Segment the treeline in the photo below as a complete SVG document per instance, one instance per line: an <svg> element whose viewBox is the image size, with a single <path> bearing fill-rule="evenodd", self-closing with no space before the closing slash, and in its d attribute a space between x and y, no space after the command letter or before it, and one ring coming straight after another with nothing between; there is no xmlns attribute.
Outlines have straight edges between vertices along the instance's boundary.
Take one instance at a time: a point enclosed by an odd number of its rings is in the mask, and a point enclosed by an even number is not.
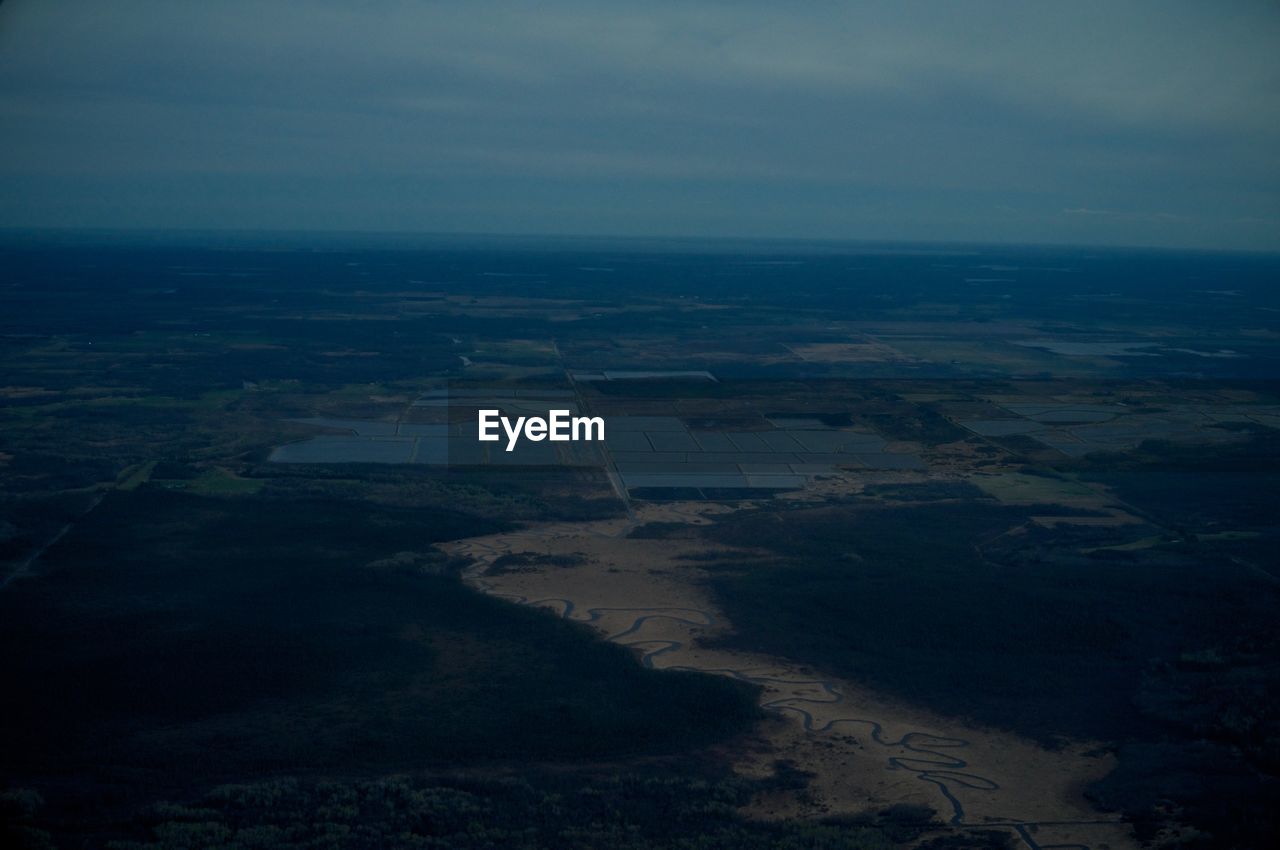
<svg viewBox="0 0 1280 850"><path fill-rule="evenodd" d="M1280 738L1280 632L1274 616L1280 593L1259 571L1247 569L1227 544L1154 546L1096 556L1100 531L1030 528L1017 534L1001 534L1039 510L971 501L890 508L861 506L817 509L772 509L723 519L706 532L721 541L771 552L771 558L702 564L736 633L720 639L727 645L781 655L869 684L947 714L968 717L1054 743L1060 736L1115 742L1121 767L1091 792L1105 808L1124 811L1149 838L1169 819L1193 823L1205 847L1266 846L1264 838L1280 833L1280 783L1276 780ZM1174 489L1164 499L1197 499Z"/></svg>
<svg viewBox="0 0 1280 850"><path fill-rule="evenodd" d="M0 703L0 726L7 734L0 782L48 792L50 810L95 819L108 797L123 806L154 799L158 788L199 788L226 781L308 771L341 774L540 760L602 759L689 752L748 730L759 716L755 689L721 676L646 670L625 647L606 643L584 625L475 593L439 566L432 542L500 530L503 524L458 512L400 508L336 499L204 498L180 493L140 490L114 493L45 554L43 577L13 584L0 600L0 678L16 684Z"/></svg>
<svg viewBox="0 0 1280 850"><path fill-rule="evenodd" d="M219 787L190 804L162 803L148 807L121 830L132 835L106 843L111 850L388 850L403 848L442 850L789 850L881 850L913 844L929 833L939 833L920 846L936 850L971 848L1002 850L1011 846L1006 832L955 833L940 827L927 807L899 806L866 815L819 822L769 822L745 819L738 811L754 793L768 787L771 781L636 774L589 776L572 774L500 779L436 779L397 777L351 782L309 782L292 779ZM9 835L28 848L47 846L47 834L30 825L35 802L28 795L22 799L30 815L24 824L15 823Z"/></svg>

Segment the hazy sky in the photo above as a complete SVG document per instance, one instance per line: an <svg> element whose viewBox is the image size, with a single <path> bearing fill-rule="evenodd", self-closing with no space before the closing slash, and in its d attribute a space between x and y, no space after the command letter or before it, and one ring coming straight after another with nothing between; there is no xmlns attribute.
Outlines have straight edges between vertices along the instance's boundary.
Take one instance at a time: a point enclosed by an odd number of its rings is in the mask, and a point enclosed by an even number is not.
<svg viewBox="0 0 1280 850"><path fill-rule="evenodd" d="M0 5L0 226L80 226L773 236L1143 244L1280 250L1280 3L1218 0L872 3L634 2L375 2L312 0L9 0Z"/></svg>

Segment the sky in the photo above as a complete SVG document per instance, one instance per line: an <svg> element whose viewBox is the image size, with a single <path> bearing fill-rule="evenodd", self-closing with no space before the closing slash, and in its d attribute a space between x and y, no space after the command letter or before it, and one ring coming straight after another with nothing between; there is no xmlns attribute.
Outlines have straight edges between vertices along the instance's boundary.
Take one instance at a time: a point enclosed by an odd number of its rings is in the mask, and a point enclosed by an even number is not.
<svg viewBox="0 0 1280 850"><path fill-rule="evenodd" d="M0 227L69 227L382 231L1054 243L1280 250L1280 3L1242 0L1015 2L612 2L398 2L307 0L9 0L0 5Z"/></svg>

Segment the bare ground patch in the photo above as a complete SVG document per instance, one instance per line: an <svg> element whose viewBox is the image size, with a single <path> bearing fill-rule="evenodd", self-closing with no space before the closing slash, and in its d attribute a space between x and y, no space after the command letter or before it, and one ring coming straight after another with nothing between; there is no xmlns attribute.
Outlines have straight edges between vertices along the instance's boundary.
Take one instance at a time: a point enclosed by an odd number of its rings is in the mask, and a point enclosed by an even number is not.
<svg viewBox="0 0 1280 850"><path fill-rule="evenodd" d="M638 539L625 536L641 523L706 523L727 507L702 502L640 506L635 518L537 526L515 532L452 542L442 546L449 554L473 559L464 579L482 591L522 604L546 607L565 617L591 624L611 640L632 647L643 664L660 669L689 669L725 675L756 683L763 689L760 704L777 715L761 727L757 744L732 753L741 774L768 775L781 760L812 776L804 791L773 792L754 801L747 813L766 819L854 813L899 803L928 805L958 829L999 827L1020 834L1034 830L1036 842L1106 844L1114 848L1134 846L1127 825L1090 807L1081 790L1110 771L1114 760L1087 741L1049 750L1016 735L941 717L783 658L702 646L700 640L731 628L703 585L706 573L699 565L713 549L720 558L755 558L759 553L720 546L696 539ZM574 568L486 575L492 561L515 552L581 558Z"/></svg>

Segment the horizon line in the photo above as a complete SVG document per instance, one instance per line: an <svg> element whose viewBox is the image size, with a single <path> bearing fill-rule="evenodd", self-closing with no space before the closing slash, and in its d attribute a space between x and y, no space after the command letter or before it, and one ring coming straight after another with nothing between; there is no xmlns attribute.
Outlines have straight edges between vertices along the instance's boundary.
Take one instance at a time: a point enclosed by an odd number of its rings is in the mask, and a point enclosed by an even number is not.
<svg viewBox="0 0 1280 850"><path fill-rule="evenodd" d="M1153 244L992 240L988 241L933 239L735 235L704 235L516 232L482 231L384 230L332 228L252 228L218 227L88 226L0 225L0 239L17 236L86 237L125 239L132 237L159 237L172 246L180 246L182 237L225 238L282 238L317 237L330 239L465 240L544 242L560 241L640 243L645 242L681 243L689 246L714 243L756 244L784 247L789 245L832 248L863 246L946 249L1055 249L1062 250L1139 251L1161 253L1202 253L1280 257L1280 249L1207 247L1203 246L1173 247ZM384 249L409 250L416 246L388 246Z"/></svg>

